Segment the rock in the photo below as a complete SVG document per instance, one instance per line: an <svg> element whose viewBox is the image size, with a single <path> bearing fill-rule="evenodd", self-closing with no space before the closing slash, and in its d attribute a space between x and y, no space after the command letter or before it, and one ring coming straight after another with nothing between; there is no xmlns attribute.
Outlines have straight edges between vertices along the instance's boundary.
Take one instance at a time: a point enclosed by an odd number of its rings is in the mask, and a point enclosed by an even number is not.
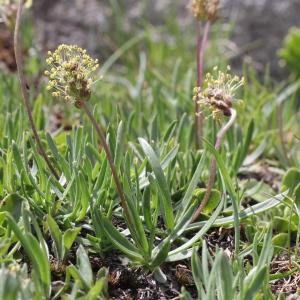
<svg viewBox="0 0 300 300"><path fill-rule="evenodd" d="M71 1L67 0L39 0L34 2L33 9L35 24L37 31L38 40L43 50L54 49L57 45L62 43L75 44L90 50L94 50L101 46L102 34L109 31L109 27L106 20L110 11L97 0L75 0Z"/></svg>
<svg viewBox="0 0 300 300"><path fill-rule="evenodd" d="M290 300L300 300L300 296L296 294L292 294L294 295L290 295L285 299Z"/></svg>
<svg viewBox="0 0 300 300"><path fill-rule="evenodd" d="M224 0L224 14L228 20L231 19L236 23L234 34L232 38L237 47L237 52L241 52L234 60L235 65L240 64L244 61L252 64L259 71L264 72L266 65L270 65L270 70L273 76L277 77L282 75L282 71L278 65L278 60L277 51L282 46L282 42L288 31L291 26L300 26L300 20L299 16L300 8L300 0L294 0L284 1L280 0Z"/></svg>
<svg viewBox="0 0 300 300"><path fill-rule="evenodd" d="M179 12L179 21L185 26L193 21L187 12L189 0L179 1L164 0L156 1L149 1L127 0L122 1L86 0L39 0L34 2L34 15L40 43L44 49L51 49L60 43L75 43L88 49L93 52L114 42L109 39L111 33L115 30L134 33L133 28L137 28L136 23L142 17L155 24L163 24L165 16L170 13L172 6L177 5L175 11ZM232 37L233 44L233 64L237 67L241 68L243 62L251 63L257 70L263 73L266 66L269 65L273 76L278 76L282 73L278 66L277 51L282 46L282 41L291 26L300 26L299 12L300 8L300 0L294 0L285 1L279 0L221 0L222 8L220 13L221 17L220 21L225 23L232 22L236 24ZM123 20L117 25L114 18L114 11L109 4L114 2L122 6L120 9L124 9ZM116 26L123 26L117 29Z"/></svg>

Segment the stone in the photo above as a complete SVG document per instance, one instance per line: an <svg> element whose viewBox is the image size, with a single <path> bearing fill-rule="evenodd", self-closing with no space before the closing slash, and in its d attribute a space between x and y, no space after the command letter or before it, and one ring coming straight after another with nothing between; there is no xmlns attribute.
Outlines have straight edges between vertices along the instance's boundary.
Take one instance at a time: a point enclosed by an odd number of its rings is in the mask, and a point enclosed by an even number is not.
<svg viewBox="0 0 300 300"><path fill-rule="evenodd" d="M171 12L171 7L177 6L175 11L179 12L179 22L184 26L189 26L193 20L187 12L188 0L181 1L161 0L143 1L133 0L115 1L93 0L39 0L34 2L33 10L40 44L44 50L55 48L58 43L75 43L93 52L98 50L102 47L110 46L114 42L109 39L109 33L116 30L133 33L138 19L143 18L154 24L163 24L167 13ZM262 74L269 64L272 75L278 77L282 72L278 64L277 50L281 47L283 40L291 26L300 26L300 0L294 0L284 1L280 0L221 0L220 22L225 23L233 22L235 26L231 39L230 55L234 66L241 69L243 61L250 64L256 68ZM114 21L112 8L109 3L115 3L124 9L122 21L118 24ZM117 29L116 26L123 26Z"/></svg>

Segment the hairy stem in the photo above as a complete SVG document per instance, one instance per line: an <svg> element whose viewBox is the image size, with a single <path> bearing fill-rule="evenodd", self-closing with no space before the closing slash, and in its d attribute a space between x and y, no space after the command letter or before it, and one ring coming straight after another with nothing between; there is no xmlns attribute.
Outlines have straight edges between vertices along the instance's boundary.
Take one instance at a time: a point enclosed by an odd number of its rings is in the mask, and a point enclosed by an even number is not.
<svg viewBox="0 0 300 300"><path fill-rule="evenodd" d="M197 22L197 86L202 88L203 78L204 56L205 50L207 43L208 39L208 35L210 27L210 23L208 20L205 24L203 34L201 37L201 23ZM201 113L201 109L199 104L198 101L195 101L195 118L196 148L200 148L202 144L203 130L203 117Z"/></svg>
<svg viewBox="0 0 300 300"><path fill-rule="evenodd" d="M30 105L29 95L28 91L24 72L23 68L22 53L20 42L20 29L22 14L23 4L23 0L19 0L15 27L14 38L14 49L17 68L21 89L22 97L26 110L31 128L36 142L38 147L39 152L44 159L48 166L51 172L57 180L59 180L59 176L49 159L44 149L36 128L33 118Z"/></svg>
<svg viewBox="0 0 300 300"><path fill-rule="evenodd" d="M197 209L193 217L191 222L194 222L200 215L203 210L207 204L210 197L213 186L215 181L216 173L216 161L215 157L213 157L211 163L209 177L206 189L206 192L203 199L201 203ZM222 140L224 136L229 129L233 124L236 118L236 111L233 109L231 109L231 116L227 123L221 128L217 135L217 137L215 145L215 149L218 150L220 149L222 142Z"/></svg>
<svg viewBox="0 0 300 300"><path fill-rule="evenodd" d="M129 222L131 222L130 214L128 208L126 201L125 196L120 179L119 178L117 172L111 152L106 140L104 131L95 119L92 113L84 101L82 101L82 107L90 120L92 123L97 133L100 140L100 142L106 154L111 170L116 186L120 199L122 208L123 208L125 214L128 221Z"/></svg>

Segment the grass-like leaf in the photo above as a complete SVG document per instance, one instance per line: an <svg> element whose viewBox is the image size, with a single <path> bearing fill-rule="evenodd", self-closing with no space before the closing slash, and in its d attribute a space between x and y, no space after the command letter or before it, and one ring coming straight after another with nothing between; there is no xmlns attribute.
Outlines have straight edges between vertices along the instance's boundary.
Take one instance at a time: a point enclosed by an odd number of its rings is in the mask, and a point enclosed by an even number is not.
<svg viewBox="0 0 300 300"><path fill-rule="evenodd" d="M170 192L168 186L168 184L165 177L160 163L158 158L153 149L148 143L147 141L141 138L139 138L140 145L141 145L144 152L148 159L154 173L159 186L161 191L163 195L163 214L166 225L171 230L174 226L174 218Z"/></svg>

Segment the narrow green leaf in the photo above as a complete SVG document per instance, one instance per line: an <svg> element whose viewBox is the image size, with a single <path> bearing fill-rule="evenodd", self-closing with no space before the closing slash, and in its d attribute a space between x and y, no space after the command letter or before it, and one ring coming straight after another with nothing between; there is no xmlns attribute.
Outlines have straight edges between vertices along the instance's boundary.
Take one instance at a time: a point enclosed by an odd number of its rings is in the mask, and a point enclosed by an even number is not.
<svg viewBox="0 0 300 300"><path fill-rule="evenodd" d="M232 269L229 263L228 259L223 252L222 250L221 252L220 265L220 272L218 272L219 285L218 286L219 289L221 294L223 295L222 299L227 300L234 299L233 280L234 282Z"/></svg>
<svg viewBox="0 0 300 300"><path fill-rule="evenodd" d="M104 215L103 217L100 213L95 215L96 218L107 237L114 245L116 247L121 251L130 257L131 259L142 262L145 259L139 254L139 250L122 235L111 223Z"/></svg>
<svg viewBox="0 0 300 300"><path fill-rule="evenodd" d="M70 228L65 231L63 235L63 244L66 251L67 249L67 252L72 246L77 237L81 230L81 227L76 227L78 228Z"/></svg>
<svg viewBox="0 0 300 300"><path fill-rule="evenodd" d="M191 180L184 196L181 203L180 208L176 217L176 223L180 217L181 218L184 213L189 206L193 196L193 193L200 179L200 176L203 171L204 165L205 167L205 162L207 154L206 151L204 151L198 164L193 176Z"/></svg>
<svg viewBox="0 0 300 300"><path fill-rule="evenodd" d="M18 221L21 215L21 210L23 202L27 200L25 199L16 193L15 193L7 195L3 200L0 201L0 212L8 212L13 216L16 221Z"/></svg>
<svg viewBox="0 0 300 300"><path fill-rule="evenodd" d="M63 245L63 240L61 231L54 219L49 215L47 217L47 223L49 227L50 233L53 240L57 256L58 259L62 261L64 257L65 253L65 249Z"/></svg>
<svg viewBox="0 0 300 300"><path fill-rule="evenodd" d="M119 124L117 131L116 143L115 158L115 162L116 166L120 166L119 165L121 161L122 156L123 148L124 132L124 126L122 120Z"/></svg>
<svg viewBox="0 0 300 300"><path fill-rule="evenodd" d="M76 253L78 269L85 283L89 288L92 286L93 282L93 274L91 266L88 255L87 254L82 245L80 245Z"/></svg>
<svg viewBox="0 0 300 300"><path fill-rule="evenodd" d="M250 154L244 159L243 165L246 166L247 166L255 162L263 153L267 145L267 144L266 140L263 140L259 146Z"/></svg>
<svg viewBox="0 0 300 300"><path fill-rule="evenodd" d="M194 247L192 256L191 261L192 271L194 280L198 293L198 295L200 295L202 288L203 290L202 277L203 275L201 271L201 262L199 257L197 253L197 249L198 248Z"/></svg>
<svg viewBox="0 0 300 300"><path fill-rule="evenodd" d="M51 279L49 261L46 253L42 250L37 241L30 232L27 232L26 235L23 234L19 227L10 214L6 214L7 221L9 225L15 234L17 238L21 243L26 253L30 259L37 274L37 279L42 282L44 292L46 297L49 297Z"/></svg>
<svg viewBox="0 0 300 300"><path fill-rule="evenodd" d="M65 286L66 288L69 284L70 278L72 277L76 280L74 281L78 283L79 281L81 288L84 288L85 290L89 290L90 287L87 284L84 278L84 274L80 273L80 271L73 265L71 265L66 268L66 275Z"/></svg>
<svg viewBox="0 0 300 300"><path fill-rule="evenodd" d="M104 75L119 58L120 57L128 50L143 39L145 38L145 33L141 33L143 34L140 34L127 41L126 43L116 50L116 52L111 55L102 66L99 74L99 78Z"/></svg>
<svg viewBox="0 0 300 300"><path fill-rule="evenodd" d="M289 238L289 234L287 233L282 232L276 235L272 238L272 243L275 249L274 250L275 254L278 254L282 249L287 247L288 246Z"/></svg>
<svg viewBox="0 0 300 300"><path fill-rule="evenodd" d="M162 160L161 163L161 167L164 171L167 168L174 159L176 156L178 152L178 146L175 146L170 150ZM143 173L139 178L139 183L140 189L142 189L147 186L149 185L149 181L147 177L144 175L147 175ZM139 158L143 161L143 157ZM146 159L145 162L145 166L147 162L147 160ZM133 146L135 147L134 144ZM135 152L136 153L137 149ZM153 175L155 174L150 174Z"/></svg>
<svg viewBox="0 0 300 300"><path fill-rule="evenodd" d="M273 252L272 241L272 229L270 225L264 238L263 246L260 255L257 265L258 268L260 268L265 265L269 263L272 257Z"/></svg>
<svg viewBox="0 0 300 300"><path fill-rule="evenodd" d="M15 142L13 140L12 145L12 149L14 157L15 162L19 173L21 174L21 173L24 169L24 167L20 153L18 148Z"/></svg>
<svg viewBox="0 0 300 300"><path fill-rule="evenodd" d="M268 199L263 202L256 204L241 211L240 211L239 215L239 219L242 220L247 218L253 215L256 215L263 212L275 207L281 203L285 200L288 193L288 191L286 191L282 193L272 197ZM220 218L215 220L214 225L215 226L221 226L233 224L234 220L234 216L230 216L228 217ZM206 224L207 221L202 221L200 222L196 222L188 226L189 227L185 230L197 230Z"/></svg>
<svg viewBox="0 0 300 300"><path fill-rule="evenodd" d="M159 186L161 191L163 195L163 214L166 225L171 230L174 226L174 218L172 205L171 201L171 197L167 182L165 177L161 166L159 160L151 146L147 143L147 141L141 138L139 138L140 145L141 145L144 152L148 159L154 173Z"/></svg>
<svg viewBox="0 0 300 300"><path fill-rule="evenodd" d="M35 99L32 113L35 124L38 130L40 130L44 128L44 119L42 105L43 107L43 97L40 93L36 99Z"/></svg>
<svg viewBox="0 0 300 300"><path fill-rule="evenodd" d="M140 217L135 204L134 204L132 199L131 199L127 195L127 202L131 217L131 224L132 222L134 228L129 228L136 245L140 246L140 249L145 253L143 254L147 256L149 251L149 247L146 235L144 229L143 224Z"/></svg>
<svg viewBox="0 0 300 300"><path fill-rule="evenodd" d="M244 300L253 300L256 295L263 284L264 281L267 275L267 266L265 266L259 270L253 280L248 287L245 292Z"/></svg>
<svg viewBox="0 0 300 300"><path fill-rule="evenodd" d="M152 222L151 213L151 197L150 188L148 187L146 187L143 194L143 206L142 204L144 218L146 226L151 230L153 226Z"/></svg>
<svg viewBox="0 0 300 300"><path fill-rule="evenodd" d="M154 252L152 255L151 268L154 268L160 266L164 261L165 263L166 258L168 255L168 254L171 244L169 240L167 240L161 244L160 247L159 247L152 251Z"/></svg>
<svg viewBox="0 0 300 300"><path fill-rule="evenodd" d="M209 214L216 208L219 203L221 198L221 194L218 190L214 189L212 189L209 200L207 204L203 210L203 214ZM199 206L202 201L206 192L206 189L202 188L196 188L193 193L193 196L198 204Z"/></svg>
<svg viewBox="0 0 300 300"><path fill-rule="evenodd" d="M193 299L187 290L183 287L182 288L180 296L180 300L193 300Z"/></svg>
<svg viewBox="0 0 300 300"><path fill-rule="evenodd" d="M298 168L292 167L294 168L291 168L287 171L282 180L282 184L281 191L284 191L288 189L290 190L290 195L292 194L295 188L300 182L300 171Z"/></svg>
<svg viewBox="0 0 300 300"><path fill-rule="evenodd" d="M177 254L183 251L185 251L189 248L193 246L209 229L216 221L218 216L222 210L224 205L225 197L223 196L221 201L219 205L215 211L209 219L209 220L202 222L204 226L202 227L200 231L195 234L195 235L182 245L171 251L170 251L168 256L167 261L173 261ZM187 225L186 226L187 229L190 226ZM194 222L190 227L195 224ZM199 231L199 226L198 229ZM185 229L184 227L183 230Z"/></svg>
<svg viewBox="0 0 300 300"><path fill-rule="evenodd" d="M100 278L100 279L96 281L95 285L91 288L86 296L85 300L94 300L99 299L99 297L101 294L105 289L106 283L106 279L104 278Z"/></svg>

